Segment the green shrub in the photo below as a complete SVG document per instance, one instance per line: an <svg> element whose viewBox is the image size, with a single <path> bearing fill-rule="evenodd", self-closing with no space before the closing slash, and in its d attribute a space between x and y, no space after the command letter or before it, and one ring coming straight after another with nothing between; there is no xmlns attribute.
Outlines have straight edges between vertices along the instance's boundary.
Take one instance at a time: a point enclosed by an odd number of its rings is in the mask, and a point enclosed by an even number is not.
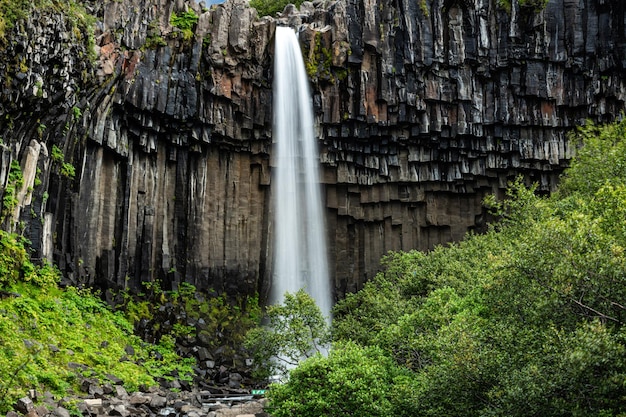
<svg viewBox="0 0 626 417"><path fill-rule="evenodd" d="M32 277L34 267L30 260L24 245L24 241L21 236L0 230L0 290L6 290L17 283L23 278L29 281Z"/></svg>
<svg viewBox="0 0 626 417"><path fill-rule="evenodd" d="M331 350L327 358L318 354L302 362L300 366L291 372L288 382L281 384L272 384L268 393L269 402L268 411L273 417L290 417L294 416L307 417L349 417L353 416L370 417L380 417L408 415L393 405L396 398L395 384L402 381L402 372L380 349L373 347L363 348L353 343L344 343Z"/></svg>
<svg viewBox="0 0 626 417"><path fill-rule="evenodd" d="M51 150L51 157L53 162L59 163L63 163L65 158L63 151L55 144L53 144Z"/></svg>
<svg viewBox="0 0 626 417"><path fill-rule="evenodd" d="M60 174L65 177L69 179L74 179L75 175L75 168L72 164L65 162L63 162L60 168Z"/></svg>
<svg viewBox="0 0 626 417"><path fill-rule="evenodd" d="M585 126L579 128L569 139L578 146L576 156L564 174L558 192L561 196L577 193L590 197L607 182L614 185L619 184L626 184L626 117L622 121L604 126L596 125L588 121Z"/></svg>
<svg viewBox="0 0 626 417"><path fill-rule="evenodd" d="M265 378L277 374L284 375L290 367L295 367L302 359L324 352L327 348L330 338L329 327L319 308L313 299L303 289L294 294L288 293L284 295L284 304L268 306L267 311L267 325L251 329L246 336L245 346L253 353L257 369L255 373L258 378Z"/></svg>
<svg viewBox="0 0 626 417"><path fill-rule="evenodd" d="M193 30L199 19L198 15L191 9L190 9L180 14L172 13L170 19L170 24L175 27L181 30L183 35L183 40L188 40L192 39L194 35Z"/></svg>
<svg viewBox="0 0 626 417"><path fill-rule="evenodd" d="M51 150L51 158L53 162L59 164L59 174L64 177L70 179L74 179L75 175L75 167L70 163L65 161L65 156L63 152L57 145L53 144ZM79 109L75 107L75 109L81 110Z"/></svg>
<svg viewBox="0 0 626 417"><path fill-rule="evenodd" d="M526 188L520 179L512 183L503 202L490 197L488 203L499 220L484 235L469 235L460 243L439 247L427 254L400 253L388 258L387 269L357 293L338 303L335 309L334 336L342 340L356 340L363 345L378 348L411 373L404 375L401 389L406 407L416 404L412 416L623 416L626 393L626 305L626 184L625 151L626 125L624 121L606 126L587 126L579 131L582 147L566 173L560 191L548 198L535 195L535 186Z"/></svg>
<svg viewBox="0 0 626 417"><path fill-rule="evenodd" d="M79 385L83 376L96 378L102 382L108 381L108 375L114 375L122 380L128 391L137 390L140 385L152 386L156 384L155 380L167 380L175 377L181 380L191 380L193 373L194 358L181 358L175 352L172 340L164 337L158 345L146 344L133 334L132 326L118 313L114 313L95 295L89 291L70 287L64 290L54 287L42 288L26 283L14 285L11 290L20 296L13 296L0 300L0 393L0 412L5 412L12 403L30 387L44 392L48 390L59 396L64 396L70 388L77 392L81 391ZM129 357L126 346L132 346L135 354ZM69 362L82 364L77 368L68 367Z"/></svg>
<svg viewBox="0 0 626 417"><path fill-rule="evenodd" d="M0 220L3 220L12 215L18 204L17 195L23 184L23 175L20 164L17 160L13 160L11 163L7 182L2 199L2 210L0 214Z"/></svg>

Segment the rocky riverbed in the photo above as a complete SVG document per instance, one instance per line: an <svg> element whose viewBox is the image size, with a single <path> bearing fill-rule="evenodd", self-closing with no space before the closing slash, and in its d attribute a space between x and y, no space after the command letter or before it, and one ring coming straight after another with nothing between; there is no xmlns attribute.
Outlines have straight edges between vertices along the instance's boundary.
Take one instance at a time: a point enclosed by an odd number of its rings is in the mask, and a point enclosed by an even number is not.
<svg viewBox="0 0 626 417"><path fill-rule="evenodd" d="M78 412L83 416L102 417L106 416L135 417L151 417L155 416L172 417L265 417L270 415L264 412L265 399L258 395L253 395L250 390L238 390L222 387L211 387L201 390L181 391L155 387L129 393L123 386L110 384L98 385L85 379L83 386L89 393L84 395L68 396L61 399L54 398L50 393L41 393L31 390L28 395L18 400L14 406L14 411L7 412L6 417L65 417L76 416Z"/></svg>

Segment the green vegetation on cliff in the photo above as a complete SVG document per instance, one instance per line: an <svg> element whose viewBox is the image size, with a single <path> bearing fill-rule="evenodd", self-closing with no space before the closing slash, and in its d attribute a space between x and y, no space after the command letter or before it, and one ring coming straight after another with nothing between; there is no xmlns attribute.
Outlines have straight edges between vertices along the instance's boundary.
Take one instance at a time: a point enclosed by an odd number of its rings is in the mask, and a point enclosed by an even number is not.
<svg viewBox="0 0 626 417"><path fill-rule="evenodd" d="M96 53L92 51L94 43L94 32L95 18L88 13L83 5L80 1L74 0L65 1L61 0L0 0L0 45L5 43L8 32L14 29L19 22L26 19L32 14L34 10L59 12L63 14L71 24L75 38L86 43L90 49L90 53ZM87 34L87 38L83 39L83 34Z"/></svg>
<svg viewBox="0 0 626 417"><path fill-rule="evenodd" d="M199 17L194 11L190 9L190 10L183 12L179 14L173 13L170 18L170 24L175 27L181 30L183 40L187 41L192 39L194 35L193 30L199 19Z"/></svg>
<svg viewBox="0 0 626 417"><path fill-rule="evenodd" d="M6 412L14 403L16 398L24 396L27 390L33 388L44 392L48 390L60 396L67 395L69 389L79 393L83 377L94 378L104 383L112 377L121 379L128 390L135 390L141 385L151 386L156 384L158 379L167 379L175 375L180 379L191 379L193 359L183 359L174 353L174 339L168 335L161 338L158 344L147 344L134 335L132 325L121 313L113 313L92 291L70 287L61 290L57 284L60 278L59 271L50 266L37 266L30 262L26 248L27 244L20 236L0 231L0 413Z"/></svg>
<svg viewBox="0 0 626 417"><path fill-rule="evenodd" d="M549 0L519 0L518 2L519 6L525 8L538 12L542 10L546 7ZM512 6L511 0L498 0L497 3L499 6L503 8L510 14Z"/></svg>
<svg viewBox="0 0 626 417"><path fill-rule="evenodd" d="M470 235L458 244L439 247L429 253L391 253L385 260L385 270L363 288L340 302L334 312L334 348L328 358L316 357L303 362L286 385L274 386L268 394L274 415L325 416L349 416L354 405L362 416L402 415L411 416L626 416L626 166L626 121L603 127L590 125L578 131L583 147L565 175L559 192L549 197L539 197L519 180L511 184L505 201L490 199L486 202L500 220L484 235ZM387 389L377 388L381 380Z"/></svg>
<svg viewBox="0 0 626 417"><path fill-rule="evenodd" d="M290 0L250 0L250 6L256 9L259 17L268 16L275 17L276 14L282 12L288 4L294 4L297 8L302 4L304 0L288 1Z"/></svg>
<svg viewBox="0 0 626 417"><path fill-rule="evenodd" d="M288 369L297 365L300 360L305 357L310 357L326 350L330 342L330 333L328 323L314 301L303 289L294 294L286 293L284 305L274 305L267 308L267 323L263 326L253 328L246 333L245 345L253 355L255 366L255 373L258 378L267 378L271 376L284 376L288 374Z"/></svg>

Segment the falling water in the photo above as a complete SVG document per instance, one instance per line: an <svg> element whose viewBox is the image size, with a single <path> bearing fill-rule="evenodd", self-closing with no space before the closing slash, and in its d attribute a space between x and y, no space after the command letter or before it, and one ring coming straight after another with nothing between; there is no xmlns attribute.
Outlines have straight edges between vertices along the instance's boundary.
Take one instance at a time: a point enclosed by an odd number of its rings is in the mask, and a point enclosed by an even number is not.
<svg viewBox="0 0 626 417"><path fill-rule="evenodd" d="M285 292L294 293L303 288L310 294L326 317L330 317L331 301L323 210L318 162L318 152L314 130L312 106L307 77L299 45L294 31L287 27L276 27L273 95L274 115L275 169L272 184L275 208L274 227L275 234L272 303L280 303Z"/></svg>

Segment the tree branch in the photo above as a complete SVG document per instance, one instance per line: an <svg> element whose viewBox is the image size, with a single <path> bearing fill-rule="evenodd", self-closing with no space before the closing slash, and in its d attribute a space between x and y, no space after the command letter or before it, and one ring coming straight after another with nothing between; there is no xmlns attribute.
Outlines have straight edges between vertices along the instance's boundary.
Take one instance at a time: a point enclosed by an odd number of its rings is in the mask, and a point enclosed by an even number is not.
<svg viewBox="0 0 626 417"><path fill-rule="evenodd" d="M602 313L589 306L584 304L576 299L570 298L571 301L582 308L596 314L600 318L608 320L621 324L621 321L615 318Z"/></svg>

